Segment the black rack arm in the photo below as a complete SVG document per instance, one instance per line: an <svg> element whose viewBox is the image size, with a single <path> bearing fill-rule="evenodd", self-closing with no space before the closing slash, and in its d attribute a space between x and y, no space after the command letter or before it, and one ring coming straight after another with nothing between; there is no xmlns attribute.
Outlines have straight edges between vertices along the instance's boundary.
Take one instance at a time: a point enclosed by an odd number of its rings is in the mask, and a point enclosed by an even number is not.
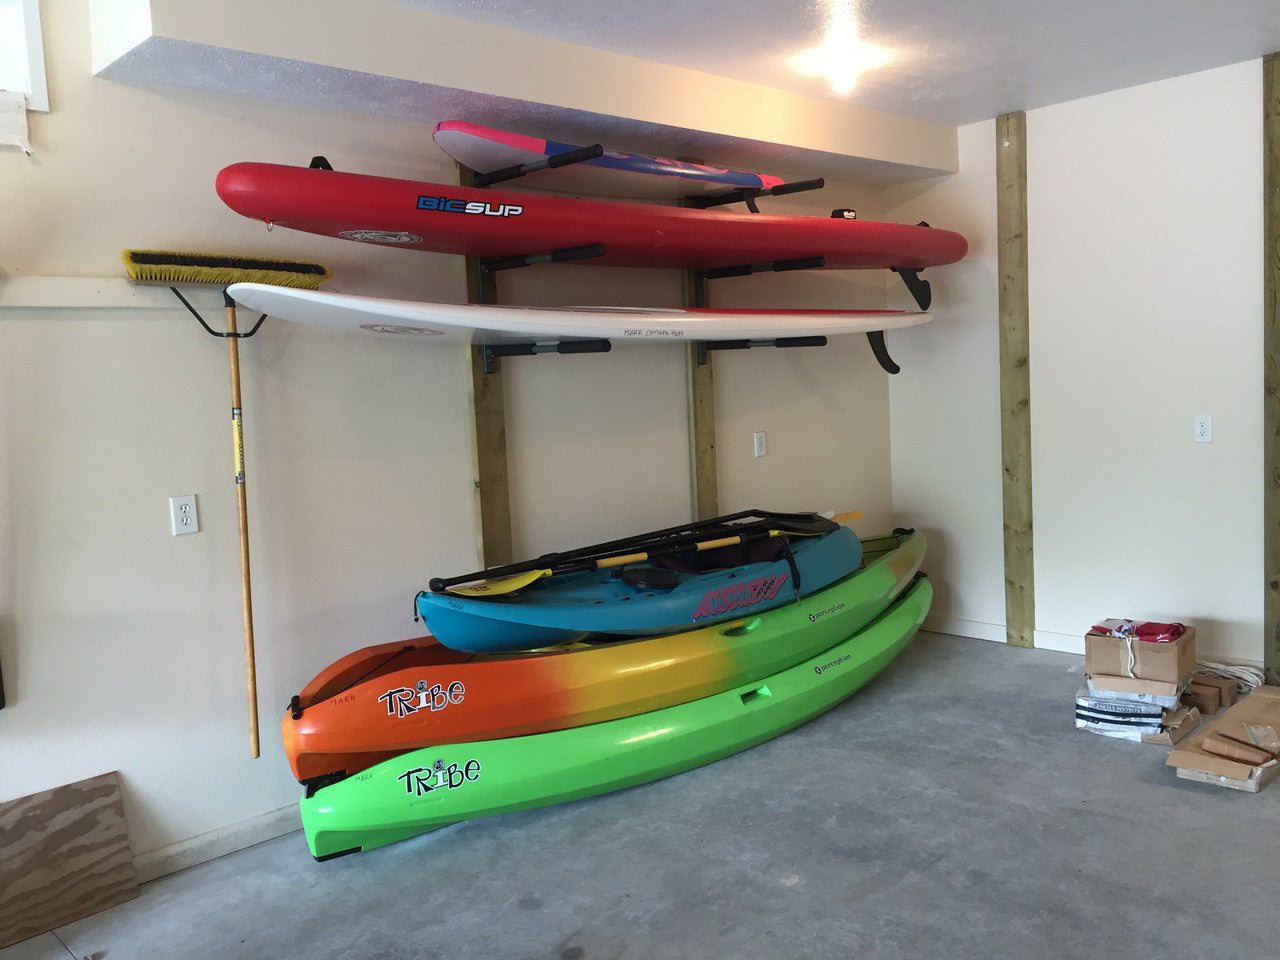
<svg viewBox="0 0 1280 960"><path fill-rule="evenodd" d="M479 258L480 270L491 272L508 269L526 267L537 263L556 262L564 262L604 256L605 250L604 244L594 244L585 246L559 249L545 254L523 255L499 258Z"/></svg>
<svg viewBox="0 0 1280 960"><path fill-rule="evenodd" d="M569 340L552 343L512 343L486 344L482 346L483 362L483 372L487 374L493 373L497 370L496 361L500 357L531 356L543 353L554 353L562 355L611 352L611 341L604 339L599 340Z"/></svg>
<svg viewBox="0 0 1280 960"><path fill-rule="evenodd" d="M826 184L822 177L813 179L780 184L771 188L740 188L717 194L687 196L684 202L686 206L697 209L702 209L739 202L744 202L752 213L760 213L755 200L762 196L777 196L823 188Z"/></svg>
<svg viewBox="0 0 1280 960"><path fill-rule="evenodd" d="M743 276L764 272L782 272L803 269L817 269L825 266L825 258L820 256L776 261L770 263L713 268L707 270L703 273L704 279L712 279Z"/></svg>
<svg viewBox="0 0 1280 960"><path fill-rule="evenodd" d="M756 347L767 347L786 348L827 346L827 336L816 335L812 336L786 337L761 339L746 339L711 341L697 341L697 364L702 365L707 362L707 354L712 351L725 350L741 350Z"/></svg>
<svg viewBox="0 0 1280 960"><path fill-rule="evenodd" d="M601 144L595 144L526 163L515 165L484 173L475 173L471 184L476 187L484 187L503 181L520 177L544 169L552 169L571 164L587 161L601 156L604 152Z"/></svg>

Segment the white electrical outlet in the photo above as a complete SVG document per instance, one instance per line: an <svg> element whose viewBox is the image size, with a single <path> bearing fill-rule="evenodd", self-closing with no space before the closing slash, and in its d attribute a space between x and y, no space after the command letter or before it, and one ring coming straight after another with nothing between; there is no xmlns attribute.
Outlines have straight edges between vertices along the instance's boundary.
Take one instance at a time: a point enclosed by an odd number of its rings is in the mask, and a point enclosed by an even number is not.
<svg viewBox="0 0 1280 960"><path fill-rule="evenodd" d="M198 532L199 526L195 494L169 498L172 530L174 536Z"/></svg>
<svg viewBox="0 0 1280 960"><path fill-rule="evenodd" d="M1199 443L1212 443L1213 420L1212 416L1207 414L1193 416L1193 441Z"/></svg>
<svg viewBox="0 0 1280 960"><path fill-rule="evenodd" d="M765 456L767 452L766 434L765 431L758 431L753 434L754 453L754 457L759 458Z"/></svg>

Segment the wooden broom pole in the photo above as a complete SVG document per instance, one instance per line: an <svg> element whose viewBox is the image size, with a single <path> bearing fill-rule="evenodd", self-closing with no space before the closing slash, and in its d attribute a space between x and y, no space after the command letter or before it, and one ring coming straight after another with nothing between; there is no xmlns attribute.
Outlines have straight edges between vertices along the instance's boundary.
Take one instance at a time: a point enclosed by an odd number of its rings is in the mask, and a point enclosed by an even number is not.
<svg viewBox="0 0 1280 960"><path fill-rule="evenodd" d="M243 619L250 736L250 754L252 758L260 757L260 746L250 573L247 502L244 463L241 390L239 367L236 308L234 300L224 294L227 326L232 406L233 439L235 455L239 526Z"/></svg>

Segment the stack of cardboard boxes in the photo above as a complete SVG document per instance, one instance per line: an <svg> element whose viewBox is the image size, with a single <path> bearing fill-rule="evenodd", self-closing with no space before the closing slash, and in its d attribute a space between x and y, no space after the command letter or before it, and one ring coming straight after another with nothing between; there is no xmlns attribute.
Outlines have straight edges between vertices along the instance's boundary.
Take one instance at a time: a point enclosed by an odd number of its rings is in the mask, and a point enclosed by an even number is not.
<svg viewBox="0 0 1280 960"><path fill-rule="evenodd" d="M1250 792L1257 792L1280 775L1280 687L1264 685L1252 689L1249 694L1227 708L1217 718L1201 727L1170 751L1165 763L1176 768L1178 777Z"/></svg>
<svg viewBox="0 0 1280 960"><path fill-rule="evenodd" d="M1094 628L1085 635L1087 686L1076 695L1076 727L1116 738L1173 745L1199 726L1202 712L1197 704L1183 702L1184 694L1190 687L1196 664L1195 631L1194 626L1187 626L1179 637L1161 642L1139 639L1135 636L1118 637Z"/></svg>

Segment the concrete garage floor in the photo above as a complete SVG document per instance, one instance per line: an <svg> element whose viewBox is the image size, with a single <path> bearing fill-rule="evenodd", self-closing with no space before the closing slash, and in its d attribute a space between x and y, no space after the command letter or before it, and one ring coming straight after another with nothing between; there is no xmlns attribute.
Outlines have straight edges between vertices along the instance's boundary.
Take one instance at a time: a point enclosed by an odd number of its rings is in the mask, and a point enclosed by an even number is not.
<svg viewBox="0 0 1280 960"><path fill-rule="evenodd" d="M1275 905L1280 891L1280 785L1252 795L1176 779L1161 747L1114 741L1073 728L1073 697L1082 681L1082 657L923 633L910 649L858 695L828 714L774 741L698 770L612 795L464 824L373 851L316 864L299 832L144 885L139 899L0 952L0 960L294 958L465 958L539 960L860 958L1096 959L1101 956L1280 959Z"/></svg>

